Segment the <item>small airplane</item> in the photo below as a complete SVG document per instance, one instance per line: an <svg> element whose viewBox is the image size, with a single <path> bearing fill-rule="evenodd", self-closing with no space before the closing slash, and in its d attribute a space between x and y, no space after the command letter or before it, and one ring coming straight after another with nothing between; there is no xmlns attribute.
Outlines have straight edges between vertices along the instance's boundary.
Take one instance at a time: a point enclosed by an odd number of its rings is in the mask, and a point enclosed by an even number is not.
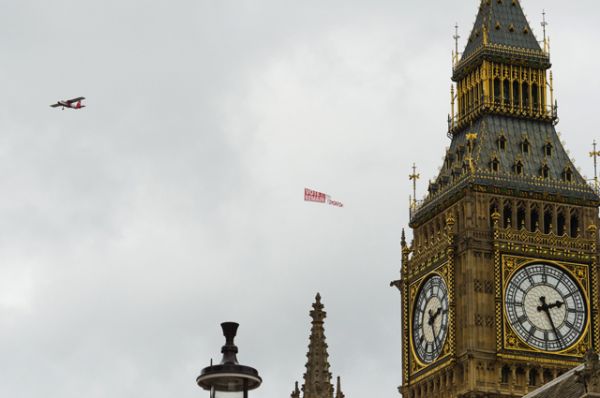
<svg viewBox="0 0 600 398"><path fill-rule="evenodd" d="M82 105L82 100L85 100L85 97L78 97L68 100L61 100L56 103L49 106L54 107L52 108L62 107L63 111L65 108L74 109L80 109L86 107L86 105Z"/></svg>

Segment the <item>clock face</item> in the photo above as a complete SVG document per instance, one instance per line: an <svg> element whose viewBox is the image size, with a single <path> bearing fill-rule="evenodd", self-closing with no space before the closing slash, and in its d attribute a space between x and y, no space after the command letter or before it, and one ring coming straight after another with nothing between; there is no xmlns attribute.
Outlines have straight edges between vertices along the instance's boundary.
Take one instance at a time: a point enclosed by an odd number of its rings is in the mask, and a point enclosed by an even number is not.
<svg viewBox="0 0 600 398"><path fill-rule="evenodd" d="M587 322L587 308L583 292L570 275L558 267L542 263L535 263L526 266L516 271L508 283L505 296L505 307L508 320L514 332L526 343L530 346L544 351L555 352L565 350L577 342L584 332Z"/></svg>
<svg viewBox="0 0 600 398"><path fill-rule="evenodd" d="M443 279L437 275L428 279L423 285L417 297L414 309L413 322L413 344L417 355L422 362L429 364L436 360L441 354L448 331L448 293L446 285Z"/></svg>

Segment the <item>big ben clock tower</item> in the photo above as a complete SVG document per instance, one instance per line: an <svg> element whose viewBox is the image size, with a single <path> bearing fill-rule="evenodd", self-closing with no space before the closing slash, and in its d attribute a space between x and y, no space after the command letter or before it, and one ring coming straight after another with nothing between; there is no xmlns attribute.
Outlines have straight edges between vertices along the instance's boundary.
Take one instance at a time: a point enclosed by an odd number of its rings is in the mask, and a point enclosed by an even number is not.
<svg viewBox="0 0 600 398"><path fill-rule="evenodd" d="M454 59L451 114L448 125L451 144L439 175L429 184L427 198L411 205L410 224L414 239L409 245L403 234L401 280L396 283L402 297L402 395L407 398L447 397L496 398L521 397L580 363L589 349L600 349L598 273L598 210L600 198L577 171L562 145L555 129L558 120L552 87L551 65L546 40L541 47L530 27L518 0L482 0L474 27L462 56Z"/></svg>

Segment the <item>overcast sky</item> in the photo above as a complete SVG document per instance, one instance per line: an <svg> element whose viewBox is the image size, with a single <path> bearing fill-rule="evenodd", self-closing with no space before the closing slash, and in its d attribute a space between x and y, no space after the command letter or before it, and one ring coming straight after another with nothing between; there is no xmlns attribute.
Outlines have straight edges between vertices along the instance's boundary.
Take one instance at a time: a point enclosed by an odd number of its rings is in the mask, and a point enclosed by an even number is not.
<svg viewBox="0 0 600 398"><path fill-rule="evenodd" d="M220 360L221 321L239 321L240 362L257 367L265 383L252 397L287 398L295 381L302 378L310 328L308 312L318 290L328 311L326 330L333 373L342 375L346 397L395 397L401 380L399 295L388 283L399 276L401 230L407 223L410 165L417 161L421 175L420 194L439 168L446 145L453 25L458 21L463 39L469 34L480 1L336 0L102 0L0 0L0 396L17 398L132 397L207 397L194 380L211 359ZM523 4L539 39L542 7L547 9L562 136L585 175L593 176L588 153L598 133L598 1L526 0ZM327 192L347 206L341 209L302 202L304 186ZM80 95L88 97L88 107L81 111L51 109L50 102Z"/></svg>

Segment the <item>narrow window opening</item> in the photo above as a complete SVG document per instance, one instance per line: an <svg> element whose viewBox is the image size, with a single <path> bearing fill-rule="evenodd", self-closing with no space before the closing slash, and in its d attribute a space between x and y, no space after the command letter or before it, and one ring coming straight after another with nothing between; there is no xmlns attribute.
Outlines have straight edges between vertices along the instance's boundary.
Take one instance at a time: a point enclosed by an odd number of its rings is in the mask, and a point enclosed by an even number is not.
<svg viewBox="0 0 600 398"><path fill-rule="evenodd" d="M497 157L494 157L491 162L491 168L493 172L499 172L500 162Z"/></svg>
<svg viewBox="0 0 600 398"><path fill-rule="evenodd" d="M533 208L531 212L530 219L530 231L533 232L537 231L539 228L539 213L537 208Z"/></svg>
<svg viewBox="0 0 600 398"><path fill-rule="evenodd" d="M535 369L530 369L529 376L529 386L537 386L538 382L538 371Z"/></svg>
<svg viewBox="0 0 600 398"><path fill-rule="evenodd" d="M550 157L552 156L552 152L553 148L552 144L549 142L545 144L544 148L544 152L545 156Z"/></svg>
<svg viewBox="0 0 600 398"><path fill-rule="evenodd" d="M530 149L530 144L527 138L526 138L522 141L521 146L522 153L527 154L529 153Z"/></svg>
<svg viewBox="0 0 600 398"><path fill-rule="evenodd" d="M528 107L529 105L529 86L527 83L523 83L522 88L523 107Z"/></svg>
<svg viewBox="0 0 600 398"><path fill-rule="evenodd" d="M510 84L508 80L509 79L504 79L503 84L503 95L504 105L509 105L510 103Z"/></svg>
<svg viewBox="0 0 600 398"><path fill-rule="evenodd" d="M536 83L534 83L532 86L532 101L534 109L535 110L537 111L539 107L538 87Z"/></svg>
<svg viewBox="0 0 600 398"><path fill-rule="evenodd" d="M510 202L506 202L504 207L503 216L503 226L504 228L508 228L511 226L512 220L511 221L512 213L512 207Z"/></svg>
<svg viewBox="0 0 600 398"><path fill-rule="evenodd" d="M548 208L544 213L544 226L543 230L544 234L549 234L551 233L552 225L552 214Z"/></svg>
<svg viewBox="0 0 600 398"><path fill-rule="evenodd" d="M564 177L565 181L570 182L572 182L573 178L573 173L570 167L568 167L564 172Z"/></svg>
<svg viewBox="0 0 600 398"><path fill-rule="evenodd" d="M505 136L503 135L502 135L498 138L498 142L497 140L499 150L505 150L506 148L506 142L507 140Z"/></svg>
<svg viewBox="0 0 600 398"><path fill-rule="evenodd" d="M517 214L517 227L520 229L524 229L526 225L525 226L526 218L526 212L525 208L523 204L521 204L518 209Z"/></svg>
<svg viewBox="0 0 600 398"><path fill-rule="evenodd" d="M566 222L564 214L561 212L560 212L557 217L557 232L558 236L562 236L565 235L565 228Z"/></svg>
<svg viewBox="0 0 600 398"><path fill-rule="evenodd" d="M514 169L516 174L519 175L523 175L523 163L520 161L519 161L515 164Z"/></svg>
<svg viewBox="0 0 600 398"><path fill-rule="evenodd" d="M540 171L541 177L545 179L547 179L549 176L549 167L547 165L543 165Z"/></svg>
<svg viewBox="0 0 600 398"><path fill-rule="evenodd" d="M517 81L513 81L513 106L515 107L519 107L520 105L519 88L519 84Z"/></svg>
<svg viewBox="0 0 600 398"><path fill-rule="evenodd" d="M497 105L498 104L500 103L501 95L501 83L499 78L495 78L494 81L494 101Z"/></svg>
<svg viewBox="0 0 600 398"><path fill-rule="evenodd" d="M573 237L578 237L579 233L579 218L577 214L573 214L571 215L570 226L570 236Z"/></svg>
<svg viewBox="0 0 600 398"><path fill-rule="evenodd" d="M502 367L501 376L501 383L504 384L508 384L510 379L511 369L506 365Z"/></svg>

